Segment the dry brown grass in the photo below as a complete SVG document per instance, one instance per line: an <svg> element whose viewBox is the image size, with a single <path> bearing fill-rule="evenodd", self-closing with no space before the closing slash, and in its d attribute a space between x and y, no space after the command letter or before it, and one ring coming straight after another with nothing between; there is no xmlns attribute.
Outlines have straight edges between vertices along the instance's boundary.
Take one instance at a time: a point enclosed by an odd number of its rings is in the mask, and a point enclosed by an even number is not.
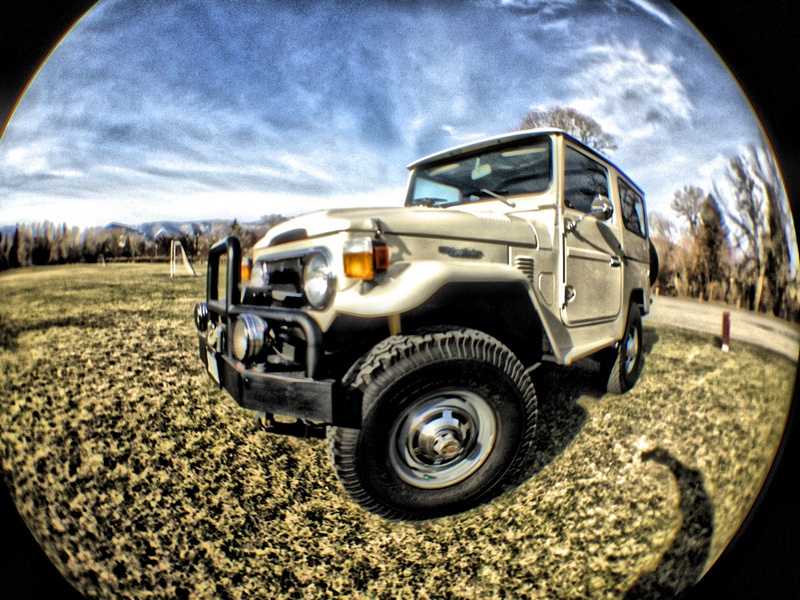
<svg viewBox="0 0 800 600"><path fill-rule="evenodd" d="M169 278L166 266L115 265L47 268L0 274L0 456L3 474L22 516L52 560L79 591L92 598L418 597L423 598L599 598L680 593L718 556L738 527L760 487L780 438L793 390L795 365L771 353L737 344L733 352L722 354L710 338L667 327L645 329L649 350L645 374L634 390L624 396L603 396L594 384L591 364L565 369L542 367L535 375L541 406L541 426L526 478L495 501L464 514L420 523L389 522L361 511L341 490L328 463L324 443L271 436L255 429L253 416L213 387L200 365L190 311L205 289L203 278Z"/></svg>

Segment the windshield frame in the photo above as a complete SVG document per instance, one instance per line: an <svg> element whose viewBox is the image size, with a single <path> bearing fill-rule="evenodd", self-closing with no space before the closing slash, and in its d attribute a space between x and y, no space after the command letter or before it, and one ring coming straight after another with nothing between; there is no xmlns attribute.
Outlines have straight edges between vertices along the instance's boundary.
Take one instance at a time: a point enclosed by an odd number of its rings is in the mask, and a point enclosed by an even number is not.
<svg viewBox="0 0 800 600"><path fill-rule="evenodd" d="M500 145L486 146L459 154L449 155L440 159L416 165L411 169L405 202L406 207L434 206L440 208L447 208L472 205L489 201L500 202L513 205L508 199L542 195L552 188L555 176L554 146L552 136L543 135L516 140ZM436 204L433 197L430 202L421 202L424 197L414 199L417 181L421 178L446 187L443 183L433 181L428 174L432 171L450 165L472 161L477 161L475 167L476 171L481 165L480 159L488 155L496 155L535 146L542 145L542 151L547 152L548 170L548 177L546 185L540 188L520 192L504 193L505 190L496 190L486 186L473 178L476 194L465 194L464 185L453 189L459 192L460 201L445 201Z"/></svg>

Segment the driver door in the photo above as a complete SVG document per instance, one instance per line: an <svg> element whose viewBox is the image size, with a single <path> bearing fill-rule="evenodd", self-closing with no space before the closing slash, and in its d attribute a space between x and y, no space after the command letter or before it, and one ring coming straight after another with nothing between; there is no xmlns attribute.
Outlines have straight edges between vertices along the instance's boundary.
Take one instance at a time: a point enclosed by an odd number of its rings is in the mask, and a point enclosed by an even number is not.
<svg viewBox="0 0 800 600"><path fill-rule="evenodd" d="M609 220L605 221L590 215L592 200L599 195L612 199L608 168L591 157L575 148L567 145L564 158L565 168L563 181L565 216L567 223L583 217L576 227L565 234L564 263L565 303L561 310L563 322L569 327L616 320L620 312L623 276L622 251L618 234L618 204L614 203L614 212Z"/></svg>

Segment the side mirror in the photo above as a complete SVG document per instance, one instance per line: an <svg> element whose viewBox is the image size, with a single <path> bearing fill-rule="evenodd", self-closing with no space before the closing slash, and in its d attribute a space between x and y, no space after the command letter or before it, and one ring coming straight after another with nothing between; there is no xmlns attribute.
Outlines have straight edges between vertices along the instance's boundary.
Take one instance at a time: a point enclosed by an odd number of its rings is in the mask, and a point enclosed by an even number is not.
<svg viewBox="0 0 800 600"><path fill-rule="evenodd" d="M590 214L600 220L606 221L610 219L613 214L613 206L606 196L598 195L592 200Z"/></svg>
<svg viewBox="0 0 800 600"><path fill-rule="evenodd" d="M613 206L607 196L600 195L596 195L591 204L591 208L590 212L582 215L573 221L566 223L566 233L570 233L575 230L579 222L588 216L593 216L599 220L606 221L613 215Z"/></svg>

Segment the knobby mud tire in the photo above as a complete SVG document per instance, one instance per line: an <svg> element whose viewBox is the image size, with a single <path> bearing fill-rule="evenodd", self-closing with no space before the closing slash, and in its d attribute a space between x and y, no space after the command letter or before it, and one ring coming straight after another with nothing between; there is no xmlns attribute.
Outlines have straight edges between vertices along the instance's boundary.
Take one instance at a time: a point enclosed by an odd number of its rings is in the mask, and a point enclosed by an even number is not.
<svg viewBox="0 0 800 600"><path fill-rule="evenodd" d="M343 487L356 502L371 512L390 519L417 520L458 513L483 503L501 491L503 482L514 480L524 467L534 439L537 415L537 399L532 381L515 355L499 341L479 331L455 328L389 337L380 343L352 367L342 381L351 401L361 406L362 429L330 427L328 431L328 450L336 474ZM461 464L461 471L444 469L444 485L415 478L415 471L399 458L405 447L397 442L412 439L398 434L415 418L418 422L426 403L436 403L440 397L460 395L477 407L475 415L493 414L488 420L495 429L491 449L471 464ZM444 421L431 418L433 425Z"/></svg>

